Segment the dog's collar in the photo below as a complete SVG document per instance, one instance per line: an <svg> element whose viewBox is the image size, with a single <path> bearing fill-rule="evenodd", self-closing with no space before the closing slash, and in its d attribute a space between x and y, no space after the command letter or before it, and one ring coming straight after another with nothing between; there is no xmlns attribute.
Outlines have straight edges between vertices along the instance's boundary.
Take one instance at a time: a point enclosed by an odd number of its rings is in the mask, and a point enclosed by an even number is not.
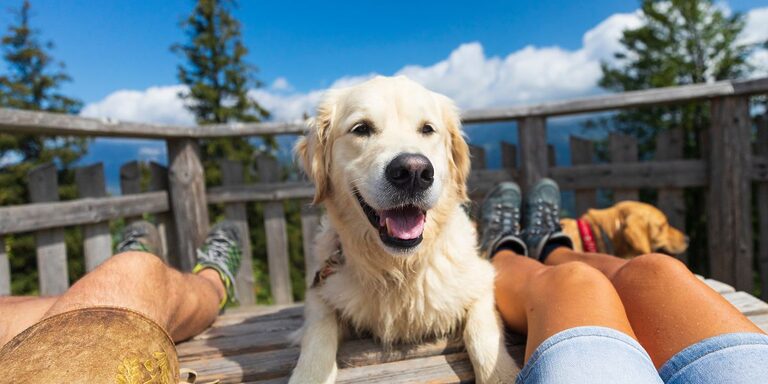
<svg viewBox="0 0 768 384"><path fill-rule="evenodd" d="M327 278L336 273L345 263L345 259L340 242L337 237L337 245L336 249L329 257L325 259L322 266L315 274L311 288L313 288L321 286Z"/></svg>
<svg viewBox="0 0 768 384"><path fill-rule="evenodd" d="M585 252L594 252L592 253L600 252L611 255L613 254L613 245L606 231L599 225L595 224L595 226L599 232L599 236L596 236L591 224L586 219L577 219L576 222L579 233L582 243L582 247Z"/></svg>

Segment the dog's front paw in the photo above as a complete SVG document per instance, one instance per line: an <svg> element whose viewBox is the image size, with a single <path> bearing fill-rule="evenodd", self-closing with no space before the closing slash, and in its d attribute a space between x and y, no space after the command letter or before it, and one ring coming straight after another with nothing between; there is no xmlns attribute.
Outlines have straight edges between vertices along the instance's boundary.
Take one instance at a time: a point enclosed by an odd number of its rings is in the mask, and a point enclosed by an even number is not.
<svg viewBox="0 0 768 384"><path fill-rule="evenodd" d="M512 358L506 354L502 354L494 367L490 369L486 377L477 377L475 381L479 384L510 384L515 383L516 378L520 370Z"/></svg>

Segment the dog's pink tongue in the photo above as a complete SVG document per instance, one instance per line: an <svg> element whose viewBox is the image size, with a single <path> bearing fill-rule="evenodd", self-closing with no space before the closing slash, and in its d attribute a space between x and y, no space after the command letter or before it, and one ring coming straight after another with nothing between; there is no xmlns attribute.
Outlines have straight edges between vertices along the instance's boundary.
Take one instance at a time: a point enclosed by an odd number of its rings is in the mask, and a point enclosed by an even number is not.
<svg viewBox="0 0 768 384"><path fill-rule="evenodd" d="M390 236L404 240L408 240L418 238L423 233L425 221L425 214L420 210L414 207L388 210L381 212L380 217L382 224L386 225L387 231Z"/></svg>

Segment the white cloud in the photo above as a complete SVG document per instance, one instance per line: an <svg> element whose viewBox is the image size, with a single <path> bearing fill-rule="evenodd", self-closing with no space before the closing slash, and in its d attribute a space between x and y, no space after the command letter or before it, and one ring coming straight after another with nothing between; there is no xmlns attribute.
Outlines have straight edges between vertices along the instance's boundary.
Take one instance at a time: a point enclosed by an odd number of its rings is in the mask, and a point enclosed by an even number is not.
<svg viewBox="0 0 768 384"><path fill-rule="evenodd" d="M112 93L100 101L86 105L80 114L87 117L106 117L125 121L144 122L178 125L195 125L194 116L184 108L184 103L177 95L184 91L188 88L180 84L170 86L159 86L151 87L143 91L131 90L120 90Z"/></svg>
<svg viewBox="0 0 768 384"><path fill-rule="evenodd" d="M500 106L576 97L601 92L596 83L601 76L600 61L613 61L613 53L621 49L620 39L623 30L641 25L641 14L637 11L632 13L615 14L607 18L583 35L581 48L570 50L555 46L547 47L528 46L503 56L487 56L480 42L465 43L453 50L445 59L428 66L406 65L394 74L407 76L429 88L453 98L462 109ZM144 91L124 90L115 92L99 102L89 104L81 113L86 116L109 117L123 120L178 124L193 124L194 120L176 95L185 88L179 85L148 88ZM250 94L264 107L271 112L273 121L295 121L312 112L325 89L297 92L286 78L278 76L269 87L252 90ZM747 13L747 23L739 42L768 41L768 7L755 9ZM330 88L346 87L364 81L376 75L371 73L358 76L345 76L335 81ZM761 49L755 51L749 59L756 66L765 68L764 73L768 73L768 51Z"/></svg>

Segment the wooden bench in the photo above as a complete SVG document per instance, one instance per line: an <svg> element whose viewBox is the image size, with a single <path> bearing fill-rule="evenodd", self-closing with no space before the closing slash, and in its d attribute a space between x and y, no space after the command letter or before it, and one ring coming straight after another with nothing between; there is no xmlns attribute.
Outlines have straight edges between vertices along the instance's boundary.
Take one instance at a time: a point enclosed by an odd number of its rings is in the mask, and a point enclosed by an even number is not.
<svg viewBox="0 0 768 384"><path fill-rule="evenodd" d="M199 374L199 382L207 382L218 379L223 383L285 383L298 358L299 348L291 344L291 334L301 326L303 309L302 304L282 306L258 306L236 309L221 316L210 329L191 340L181 343L177 347L182 367L193 369ZM462 344L459 340L436 340L417 345L402 345L386 351L369 339L343 341L338 354L339 374L336 383L459 383L474 382L472 368ZM722 295L764 330L768 331L768 304L744 292L737 292L729 285L706 278L707 284ZM509 335L509 349L520 366L522 366L525 338L519 335Z"/></svg>

